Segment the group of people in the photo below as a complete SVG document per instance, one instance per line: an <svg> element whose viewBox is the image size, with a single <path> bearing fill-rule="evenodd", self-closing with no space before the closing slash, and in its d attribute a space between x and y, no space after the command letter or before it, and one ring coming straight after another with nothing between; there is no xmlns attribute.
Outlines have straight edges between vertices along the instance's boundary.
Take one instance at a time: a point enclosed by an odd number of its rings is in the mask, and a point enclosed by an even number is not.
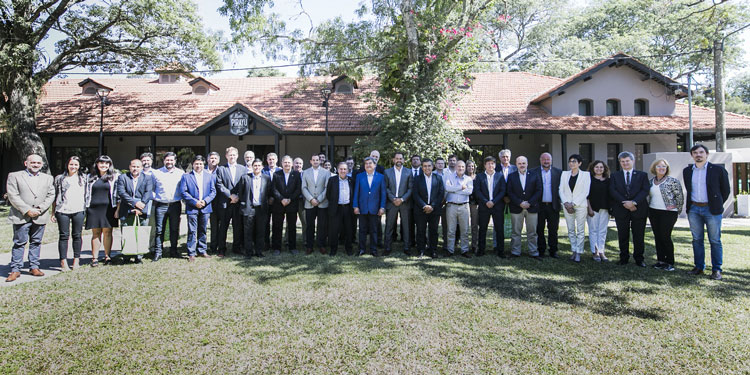
<svg viewBox="0 0 750 375"><path fill-rule="evenodd" d="M303 169L303 159L283 156L279 167L276 153L266 155L266 165L249 150L244 155L245 164L238 163L239 154L235 146L225 149L226 164L220 165L219 153L194 157L188 174L176 166L176 154L169 152L164 155L161 168L153 168L154 156L148 152L130 162L128 172L120 174L107 155L99 156L88 174L81 173L80 159L74 155L66 162L66 171L54 178L41 172L44 160L35 153L26 157L24 170L8 175L7 190L14 235L9 283L20 276L25 245L29 243L30 274L42 277L38 262L41 242L47 220L58 222L61 269L67 270L68 241L72 237L73 269L80 267L83 227L92 231L93 266L98 266L100 248L104 248L104 263L111 262L112 231L116 226L151 225L153 261L159 261L164 254L164 238L169 225L170 256L177 257L180 219L184 203L188 229L187 248L190 263L197 257L226 256L230 223L233 231L232 252L262 258L265 250L280 255L285 222L287 250L296 255L297 217L301 220L305 252L335 255L340 244L352 256L355 233L358 239L358 254L390 255L399 232L405 254L438 257L438 226L442 226L444 255L481 256L487 252L487 237L490 219L495 229L492 239L495 254L505 259L504 238L505 212L509 212L512 227L510 257L521 257L523 225L529 256L541 261L545 254L558 258L558 229L561 209L567 224L573 262L580 262L584 250L585 226L588 222L590 250L594 261L606 263L605 246L610 214L615 218L620 249L619 264L629 263L631 231L635 264L644 268L644 238L647 218L652 224L658 261L653 267L674 271L674 248L670 234L685 201L680 181L670 175L669 163L662 158L651 164L651 180L646 172L634 170L634 154L623 151L618 157L621 171L611 172L606 163L596 160L584 172L581 155L572 155L567 159L568 171L552 167L552 155L543 153L538 168L529 169L527 157L519 156L512 165L510 150L483 159L484 172L478 174L475 162L459 160L455 155L434 160L412 154L407 167L404 153L394 152L391 169L378 165L380 153L373 150L357 171L351 157L332 168L324 153L312 155L309 168ZM708 229L713 279L721 279L722 252L720 230L723 205L729 194L728 174L722 167L707 162L708 148L697 144L689 151L695 162L682 171L687 191L686 209L692 234L695 266L689 273L696 275L705 272L704 227ZM381 227L385 215L385 232Z"/></svg>

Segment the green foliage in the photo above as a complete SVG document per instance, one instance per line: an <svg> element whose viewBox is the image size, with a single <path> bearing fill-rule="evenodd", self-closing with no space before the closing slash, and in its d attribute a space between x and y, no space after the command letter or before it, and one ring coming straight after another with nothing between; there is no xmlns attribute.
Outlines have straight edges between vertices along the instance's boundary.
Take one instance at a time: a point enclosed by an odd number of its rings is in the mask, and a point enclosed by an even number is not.
<svg viewBox="0 0 750 375"><path fill-rule="evenodd" d="M248 71L247 77L281 77L286 75L279 70L274 68L261 68L259 69L253 69Z"/></svg>

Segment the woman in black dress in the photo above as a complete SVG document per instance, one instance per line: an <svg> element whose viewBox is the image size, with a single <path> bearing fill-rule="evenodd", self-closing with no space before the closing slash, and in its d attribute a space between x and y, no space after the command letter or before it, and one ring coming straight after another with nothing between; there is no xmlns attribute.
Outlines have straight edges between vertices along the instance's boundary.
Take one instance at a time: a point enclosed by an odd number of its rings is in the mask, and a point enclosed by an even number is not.
<svg viewBox="0 0 750 375"><path fill-rule="evenodd" d="M592 175L588 199L589 203L588 208L589 242L594 261L601 262L607 262L608 260L604 253L608 228L610 203L609 190L610 179L609 178L609 167L601 160L596 160L590 164L589 171Z"/></svg>
<svg viewBox="0 0 750 375"><path fill-rule="evenodd" d="M103 242L105 254L105 265L111 261L110 255L113 239L111 229L118 226L115 210L117 205L116 184L118 173L114 168L110 157L102 155L95 162L87 180L86 193L86 229L92 229L92 266L98 266L98 258L100 248Z"/></svg>

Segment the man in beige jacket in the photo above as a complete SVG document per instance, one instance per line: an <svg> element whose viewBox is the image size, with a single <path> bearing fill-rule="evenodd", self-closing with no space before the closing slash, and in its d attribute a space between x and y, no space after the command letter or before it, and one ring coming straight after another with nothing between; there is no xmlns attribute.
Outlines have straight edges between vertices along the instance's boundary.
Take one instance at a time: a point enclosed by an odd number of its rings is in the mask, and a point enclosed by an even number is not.
<svg viewBox="0 0 750 375"><path fill-rule="evenodd" d="M55 198L55 190L53 184L53 176L39 172L43 166L43 158L37 154L29 154L24 163L26 170L10 173L7 179L7 194L11 207L9 215L9 220L13 225L14 234L13 239L12 256L10 266L11 272L5 282L15 281L20 275L20 271L23 264L23 254L27 243L29 243L29 252L30 274L34 276L41 276L45 275L39 270L40 249L45 227L50 215L49 209Z"/></svg>

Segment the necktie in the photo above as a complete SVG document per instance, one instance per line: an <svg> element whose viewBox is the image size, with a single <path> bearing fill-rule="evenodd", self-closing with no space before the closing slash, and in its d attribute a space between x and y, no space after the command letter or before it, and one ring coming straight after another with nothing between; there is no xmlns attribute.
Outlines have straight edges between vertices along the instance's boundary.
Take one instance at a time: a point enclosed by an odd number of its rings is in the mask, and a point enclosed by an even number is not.
<svg viewBox="0 0 750 375"><path fill-rule="evenodd" d="M631 182L630 173L630 171L626 172L626 185L628 185L629 186Z"/></svg>

